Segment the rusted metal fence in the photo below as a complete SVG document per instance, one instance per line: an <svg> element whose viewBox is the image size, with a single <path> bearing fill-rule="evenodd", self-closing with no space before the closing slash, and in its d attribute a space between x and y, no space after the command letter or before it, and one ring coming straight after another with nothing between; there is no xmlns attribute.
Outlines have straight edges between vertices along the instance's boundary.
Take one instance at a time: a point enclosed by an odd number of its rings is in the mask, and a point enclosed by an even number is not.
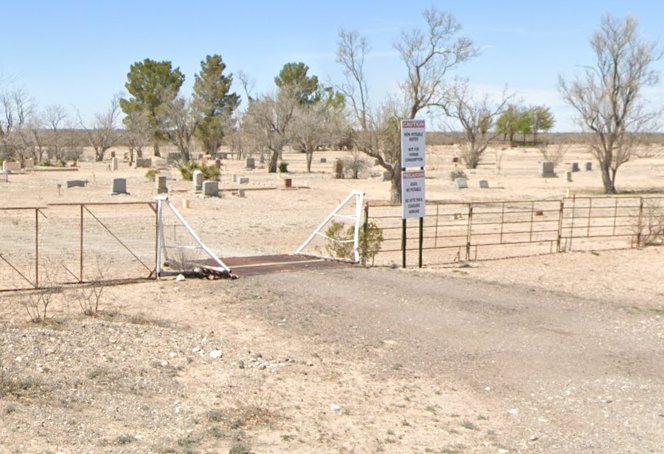
<svg viewBox="0 0 664 454"><path fill-rule="evenodd" d="M157 246L157 225L156 202L123 202L119 203L82 203L50 204L44 207L0 208L0 291L31 289L95 281L106 281L133 280L154 278Z"/></svg>
<svg viewBox="0 0 664 454"><path fill-rule="evenodd" d="M578 250L620 249L641 246L653 235L653 229L664 220L664 197L572 197L557 200L511 201L459 203L428 202L423 225L423 265L445 264L461 261L506 258ZM401 208L396 206L367 205L367 219L383 230L384 242L376 260L378 264L400 264L402 251L402 229ZM418 262L419 225L413 219L407 227L406 246L407 263L414 265Z"/></svg>

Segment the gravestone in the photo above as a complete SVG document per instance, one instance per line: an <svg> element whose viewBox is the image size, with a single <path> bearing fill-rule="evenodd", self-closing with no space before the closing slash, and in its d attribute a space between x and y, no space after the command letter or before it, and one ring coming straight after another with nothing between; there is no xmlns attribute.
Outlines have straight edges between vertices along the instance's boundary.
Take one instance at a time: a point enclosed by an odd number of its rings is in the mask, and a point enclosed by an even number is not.
<svg viewBox="0 0 664 454"><path fill-rule="evenodd" d="M592 162L588 161L590 162L585 162L585 170L588 171L592 171L593 166Z"/></svg>
<svg viewBox="0 0 664 454"><path fill-rule="evenodd" d="M571 172L578 172L580 170L578 162L572 162L570 168Z"/></svg>
<svg viewBox="0 0 664 454"><path fill-rule="evenodd" d="M195 170L192 175L192 187L194 191L199 191L202 189L202 185L204 178L204 177L203 173L199 170Z"/></svg>
<svg viewBox="0 0 664 454"><path fill-rule="evenodd" d="M457 157L453 157L452 159L452 163L459 163L460 161L461 160Z"/></svg>
<svg viewBox="0 0 664 454"><path fill-rule="evenodd" d="M238 179L238 175L237 174L233 174L232 177L232 181L233 183L237 183Z"/></svg>
<svg viewBox="0 0 664 454"><path fill-rule="evenodd" d="M251 157L246 159L246 168L249 169L255 169L255 159Z"/></svg>
<svg viewBox="0 0 664 454"><path fill-rule="evenodd" d="M212 180L207 180L202 182L202 191L204 197L219 197L219 182Z"/></svg>
<svg viewBox="0 0 664 454"><path fill-rule="evenodd" d="M567 182L571 182L573 181L572 178L572 171L567 171L566 174L566 178Z"/></svg>
<svg viewBox="0 0 664 454"><path fill-rule="evenodd" d="M335 178L338 179L343 179L344 177L344 164L342 159L337 159L335 162L334 166Z"/></svg>
<svg viewBox="0 0 664 454"><path fill-rule="evenodd" d="M24 160L24 168L27 170L33 170L34 168L34 160L31 158L29 158Z"/></svg>
<svg viewBox="0 0 664 454"><path fill-rule="evenodd" d="M241 177L238 179L238 183L241 184L248 184L249 182L249 178L247 177Z"/></svg>
<svg viewBox="0 0 664 454"><path fill-rule="evenodd" d="M489 184L487 180L479 180L479 188L483 189L487 189L489 188Z"/></svg>
<svg viewBox="0 0 664 454"><path fill-rule="evenodd" d="M551 161L543 161L541 164L541 176L545 178L557 177L554 170L555 168L555 163Z"/></svg>
<svg viewBox="0 0 664 454"><path fill-rule="evenodd" d="M245 197L245 190L243 189L239 189L238 192L238 197L243 198Z"/></svg>
<svg viewBox="0 0 664 454"><path fill-rule="evenodd" d="M21 169L21 165L19 162L5 161L3 163L3 171L6 173L12 173L19 172Z"/></svg>
<svg viewBox="0 0 664 454"><path fill-rule="evenodd" d="M128 194L127 189L126 178L115 178L112 182L111 194L113 195L122 194Z"/></svg>
<svg viewBox="0 0 664 454"><path fill-rule="evenodd" d="M66 188L77 187L85 187L88 181L84 180L67 180L65 184Z"/></svg>
<svg viewBox="0 0 664 454"><path fill-rule="evenodd" d="M136 161L136 168L151 168L152 166L152 159L150 158L137 158Z"/></svg>
<svg viewBox="0 0 664 454"><path fill-rule="evenodd" d="M327 163L327 159L323 157L324 158L320 158L320 163Z"/></svg>
<svg viewBox="0 0 664 454"><path fill-rule="evenodd" d="M155 180L156 184L157 195L158 194L164 194L168 193L167 181L167 177L165 176L160 176L158 175Z"/></svg>
<svg viewBox="0 0 664 454"><path fill-rule="evenodd" d="M0 177L5 183L9 182L8 173L3 171L1 172L0 173Z"/></svg>
<svg viewBox="0 0 664 454"><path fill-rule="evenodd" d="M464 178L456 178L454 181L455 187L458 189L464 189L468 188L467 180Z"/></svg>
<svg viewBox="0 0 664 454"><path fill-rule="evenodd" d="M113 171L117 171L118 169L118 158L116 157L112 157L110 161L110 170Z"/></svg>

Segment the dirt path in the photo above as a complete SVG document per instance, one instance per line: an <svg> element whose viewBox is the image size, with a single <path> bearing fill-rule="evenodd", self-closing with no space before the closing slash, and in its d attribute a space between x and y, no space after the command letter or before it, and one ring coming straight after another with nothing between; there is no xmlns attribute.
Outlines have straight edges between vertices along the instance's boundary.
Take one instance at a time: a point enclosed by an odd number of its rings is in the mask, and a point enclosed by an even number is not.
<svg viewBox="0 0 664 454"><path fill-rule="evenodd" d="M261 277L261 285L267 286L276 297L274 304L254 308L269 321L286 326L300 335L343 348L360 361L368 359L380 363L387 379L392 370L403 367L433 379L466 387L485 405L493 422L505 430L503 442L512 450L532 452L658 452L664 444L664 320L658 311L625 310L612 304L563 296L545 292L427 275L380 270L337 270L324 273L285 273Z"/></svg>

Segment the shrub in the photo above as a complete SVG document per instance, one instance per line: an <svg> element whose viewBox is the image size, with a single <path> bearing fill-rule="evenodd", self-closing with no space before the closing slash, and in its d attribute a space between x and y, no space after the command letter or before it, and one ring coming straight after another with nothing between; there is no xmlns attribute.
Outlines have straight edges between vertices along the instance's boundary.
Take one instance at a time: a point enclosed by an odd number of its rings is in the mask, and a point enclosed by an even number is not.
<svg viewBox="0 0 664 454"><path fill-rule="evenodd" d="M159 172L155 169L149 169L145 174L145 178L150 181L154 182L156 180L156 176L157 176Z"/></svg>
<svg viewBox="0 0 664 454"><path fill-rule="evenodd" d="M288 173L288 163L284 161L283 161L279 163L278 169L280 173Z"/></svg>
<svg viewBox="0 0 664 454"><path fill-rule="evenodd" d="M354 226L349 226L345 231L343 223L333 221L327 229L326 234L330 239L326 247L329 254L339 258L353 260L353 244ZM361 264L366 266L370 262L373 267L375 257L380 250L384 238L382 230L371 220L366 226L361 228L359 234L359 242L358 246Z"/></svg>
<svg viewBox="0 0 664 454"><path fill-rule="evenodd" d="M466 179L467 177L464 171L462 170L456 170L456 169L450 172L450 179L453 181L457 179L457 178L461 178Z"/></svg>
<svg viewBox="0 0 664 454"><path fill-rule="evenodd" d="M664 209L657 201L645 200L642 212L634 228L636 234L639 242L638 246L640 247L660 245L664 244Z"/></svg>
<svg viewBox="0 0 664 454"><path fill-rule="evenodd" d="M200 166L197 162L191 161L188 163L178 164L178 168L184 181L192 181L194 171L199 170L203 173L204 179L218 181L220 176L220 170L215 166Z"/></svg>

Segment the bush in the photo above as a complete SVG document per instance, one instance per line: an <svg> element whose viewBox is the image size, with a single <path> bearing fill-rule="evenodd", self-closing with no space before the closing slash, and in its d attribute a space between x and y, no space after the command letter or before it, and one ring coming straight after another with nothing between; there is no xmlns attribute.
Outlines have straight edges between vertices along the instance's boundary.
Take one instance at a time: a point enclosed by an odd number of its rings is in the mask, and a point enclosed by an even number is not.
<svg viewBox="0 0 664 454"><path fill-rule="evenodd" d="M209 180L218 181L220 176L220 169L215 166L200 166L197 162L191 161L189 163L179 164L178 168L184 181L192 181L194 170L200 170L203 174L205 180Z"/></svg>
<svg viewBox="0 0 664 454"><path fill-rule="evenodd" d="M149 169L145 174L145 178L150 181L154 182L156 180L156 176L160 173L155 169Z"/></svg>
<svg viewBox="0 0 664 454"><path fill-rule="evenodd" d="M279 163L278 168L279 172L282 173L288 173L288 163L283 161Z"/></svg>
<svg viewBox="0 0 664 454"><path fill-rule="evenodd" d="M344 232L344 224L342 223L333 221L327 229L326 234L330 239L326 248L329 254L344 259L353 260L353 245L354 225L349 226ZM365 266L370 262L373 266L375 257L380 250L384 238L382 230L371 220L365 227L360 227L358 249L359 247L360 262Z"/></svg>
<svg viewBox="0 0 664 454"><path fill-rule="evenodd" d="M457 179L457 178L461 178L466 179L467 177L464 171L462 170L454 170L450 172L450 179L453 181Z"/></svg>

